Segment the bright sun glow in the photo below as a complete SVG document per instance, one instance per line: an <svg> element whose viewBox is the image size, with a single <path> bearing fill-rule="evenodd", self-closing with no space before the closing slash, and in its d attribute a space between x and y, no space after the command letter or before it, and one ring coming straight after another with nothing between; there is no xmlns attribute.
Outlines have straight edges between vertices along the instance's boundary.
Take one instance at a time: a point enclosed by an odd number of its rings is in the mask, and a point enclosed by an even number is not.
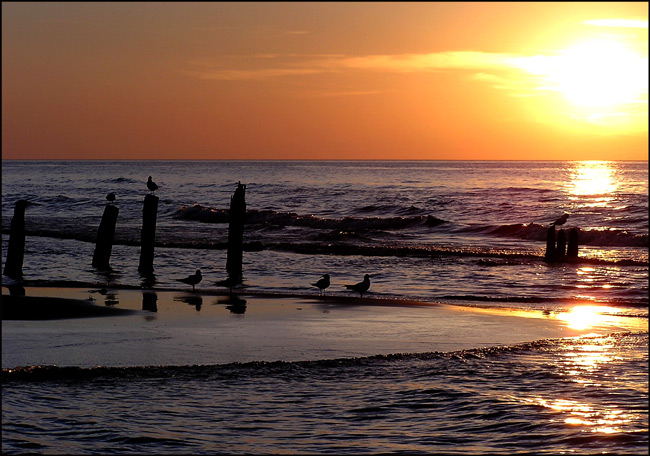
<svg viewBox="0 0 650 456"><path fill-rule="evenodd" d="M609 40L593 40L577 44L564 50L555 59L548 75L549 81L575 105L583 107L610 107L620 104L637 102L643 92L647 92L648 84L648 76L647 61L621 43Z"/></svg>

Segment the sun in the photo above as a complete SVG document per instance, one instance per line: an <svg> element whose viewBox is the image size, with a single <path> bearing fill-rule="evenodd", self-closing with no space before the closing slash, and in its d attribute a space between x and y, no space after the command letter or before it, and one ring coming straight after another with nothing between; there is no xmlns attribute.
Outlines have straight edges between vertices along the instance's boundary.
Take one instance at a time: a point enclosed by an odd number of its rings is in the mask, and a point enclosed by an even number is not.
<svg viewBox="0 0 650 456"><path fill-rule="evenodd" d="M606 39L600 39L581 42L563 50L549 62L546 78L552 89L560 92L575 106L587 108L610 108L618 105L638 102L648 89L648 75L647 60L620 42Z"/></svg>

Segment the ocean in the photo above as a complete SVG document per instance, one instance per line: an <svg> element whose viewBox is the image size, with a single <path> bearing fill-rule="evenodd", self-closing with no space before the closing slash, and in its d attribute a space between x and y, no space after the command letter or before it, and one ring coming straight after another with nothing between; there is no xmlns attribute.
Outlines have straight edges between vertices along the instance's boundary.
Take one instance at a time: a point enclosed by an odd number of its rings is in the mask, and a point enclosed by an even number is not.
<svg viewBox="0 0 650 456"><path fill-rule="evenodd" d="M319 291L313 284L325 273L332 278L326 297L347 299L356 295L344 287L370 276L371 286L364 296L377 302L431 302L486 309L501 308L557 314L584 305L598 306L602 315L648 323L648 162L430 161L2 161L2 261L4 266L15 201L28 200L23 284L29 286L188 291L192 288L178 281L200 269L204 279L195 287L203 293L227 293L219 282L225 280L230 200L239 182L246 185L242 294L317 298ZM378 353L360 357L282 361L259 354L260 359L239 363L87 366L19 366L3 363L2 453L323 453L447 453L648 454L648 329L568 339L543 339L515 345L458 350ZM138 274L143 202L148 175L159 185L153 278ZM109 192L114 192L119 211L109 272L95 270L91 265L99 225ZM568 220L556 229L578 232L578 261L549 262L544 259L548 226L567 212ZM15 283L3 276L3 285Z"/></svg>

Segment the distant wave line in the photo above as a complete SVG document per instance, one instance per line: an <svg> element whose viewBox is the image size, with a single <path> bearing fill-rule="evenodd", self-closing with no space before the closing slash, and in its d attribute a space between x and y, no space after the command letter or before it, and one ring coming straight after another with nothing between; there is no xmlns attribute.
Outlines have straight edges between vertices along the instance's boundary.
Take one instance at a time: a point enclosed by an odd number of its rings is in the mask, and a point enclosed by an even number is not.
<svg viewBox="0 0 650 456"><path fill-rule="evenodd" d="M350 255L373 257L400 257L429 258L441 256L464 257L484 257L521 260L525 262L540 261L544 259L543 254L536 249L525 251L508 250L470 246L462 248L458 248L429 245L396 245L392 246L380 245L359 245L343 242L270 242L252 241L243 243L243 251L256 252L267 250L312 255L316 254L345 256ZM227 250L228 245L227 241L165 241L155 240L155 247L186 249ZM40 229L38 230L26 230L26 235L33 236L75 240L92 243L96 242L96 235L88 233L62 233L52 230ZM649 266L648 260L636 260L626 259L612 260L584 257L571 260L573 264L615 265L622 266ZM141 242L135 239L125 239L117 237L112 244L139 247ZM495 263L485 262L485 266L496 266L511 265L514 263ZM2 233L9 233L4 228Z"/></svg>
<svg viewBox="0 0 650 456"><path fill-rule="evenodd" d="M431 215L420 215L385 217L359 217L325 218L312 215L301 215L291 212L284 212L269 210L261 210L249 209L246 213L245 223L249 225L266 224L281 226L300 226L321 229L335 229L348 231L369 230L386 230L411 228L415 226L422 225L429 227L434 227L448 222ZM224 224L229 222L229 210L212 208L195 204L196 205L180 207L172 217L179 220L188 220L206 223L213 223ZM405 208L406 212L421 211L416 208ZM375 209L366 207L362 210L367 212Z"/></svg>

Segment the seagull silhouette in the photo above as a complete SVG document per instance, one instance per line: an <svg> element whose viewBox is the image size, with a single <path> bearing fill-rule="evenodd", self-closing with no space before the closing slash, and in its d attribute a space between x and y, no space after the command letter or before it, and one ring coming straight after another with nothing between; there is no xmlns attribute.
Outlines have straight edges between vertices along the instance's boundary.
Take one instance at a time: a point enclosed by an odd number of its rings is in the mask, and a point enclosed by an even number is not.
<svg viewBox="0 0 650 456"><path fill-rule="evenodd" d="M147 183L147 187L152 193L153 194L159 188L157 184L152 181L152 177L150 176L149 175Z"/></svg>
<svg viewBox="0 0 650 456"><path fill-rule="evenodd" d="M116 199L116 197L115 193L111 192L106 197L106 198L109 203L113 203Z"/></svg>
<svg viewBox="0 0 650 456"><path fill-rule="evenodd" d="M194 274L182 279L177 279L178 281L191 285L194 293L195 289L195 285L201 282L202 278L201 271L197 269L195 274Z"/></svg>
<svg viewBox="0 0 650 456"><path fill-rule="evenodd" d="M569 216L569 214L568 213L564 213L563 215L550 225L551 226L557 226L565 224Z"/></svg>
<svg viewBox="0 0 650 456"><path fill-rule="evenodd" d="M359 292L360 294L361 299L363 294L363 293L367 291L369 289L370 285L369 275L365 273L363 281L353 285L344 285L345 287L346 288L352 291Z"/></svg>
<svg viewBox="0 0 650 456"><path fill-rule="evenodd" d="M330 278L329 274L324 274L321 279L319 279L316 283L312 283L312 285L319 288L319 295L323 295L324 294L324 290L330 286Z"/></svg>

